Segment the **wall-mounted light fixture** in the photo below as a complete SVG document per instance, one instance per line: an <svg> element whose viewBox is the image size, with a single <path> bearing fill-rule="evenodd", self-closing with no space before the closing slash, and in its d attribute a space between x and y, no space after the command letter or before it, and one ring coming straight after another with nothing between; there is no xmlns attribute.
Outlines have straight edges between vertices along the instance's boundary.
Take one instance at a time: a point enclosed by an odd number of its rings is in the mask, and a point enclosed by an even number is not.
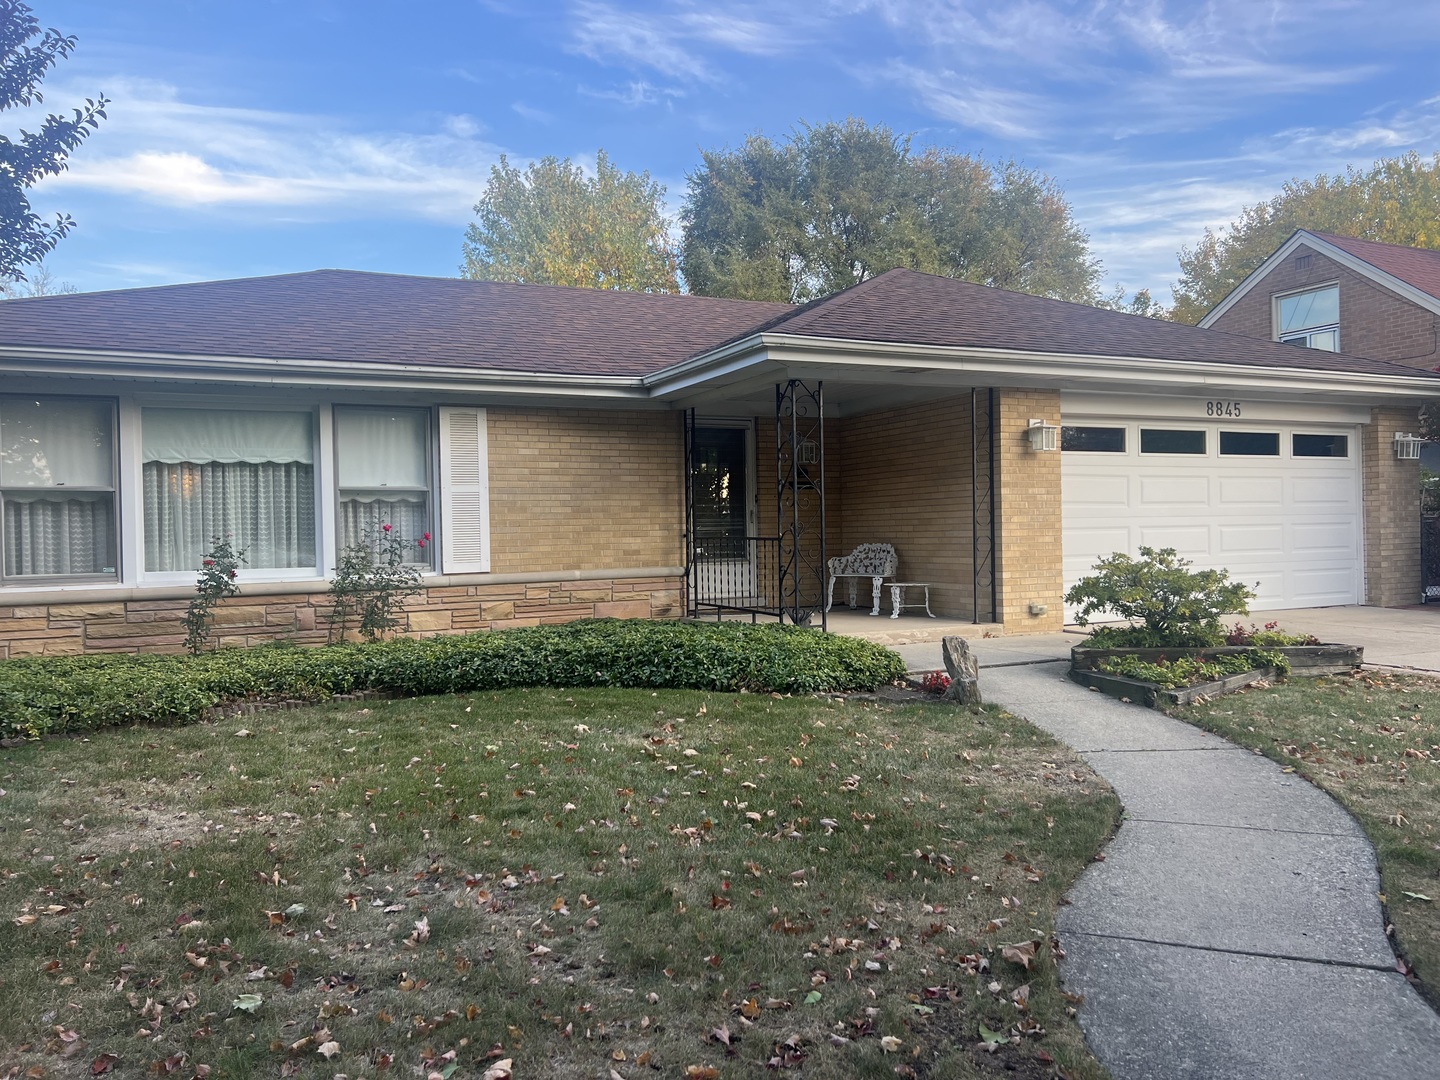
<svg viewBox="0 0 1440 1080"><path fill-rule="evenodd" d="M1396 458L1402 460L1415 460L1421 457L1421 448L1426 440L1416 435L1396 432L1394 436L1394 446Z"/></svg>
<svg viewBox="0 0 1440 1080"><path fill-rule="evenodd" d="M1028 432L1031 448L1038 452L1058 450L1058 427L1039 419L1031 419L1029 423Z"/></svg>

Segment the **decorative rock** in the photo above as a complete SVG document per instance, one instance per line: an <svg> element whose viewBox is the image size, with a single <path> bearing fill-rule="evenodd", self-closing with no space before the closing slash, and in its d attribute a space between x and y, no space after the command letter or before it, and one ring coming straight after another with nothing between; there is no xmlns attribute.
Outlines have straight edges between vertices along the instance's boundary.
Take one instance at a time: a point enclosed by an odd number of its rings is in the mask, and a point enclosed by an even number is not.
<svg viewBox="0 0 1440 1080"><path fill-rule="evenodd" d="M967 640L959 636L945 636L942 640L942 654L951 682L944 695L944 699L968 705L980 705L982 700L978 685L978 659L971 651Z"/></svg>

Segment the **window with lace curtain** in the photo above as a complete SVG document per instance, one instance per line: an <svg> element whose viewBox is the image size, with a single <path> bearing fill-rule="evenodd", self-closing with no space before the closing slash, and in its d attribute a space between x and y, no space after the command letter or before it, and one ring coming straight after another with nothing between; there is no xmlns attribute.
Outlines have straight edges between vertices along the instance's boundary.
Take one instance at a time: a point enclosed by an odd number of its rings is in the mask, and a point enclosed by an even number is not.
<svg viewBox="0 0 1440 1080"><path fill-rule="evenodd" d="M56 397L0 396L0 531L0 577L9 582L54 578L115 577L117 558L114 470L115 405L112 401Z"/></svg>
<svg viewBox="0 0 1440 1080"><path fill-rule="evenodd" d="M206 409L147 408L142 411L141 426L145 571L153 573L195 571L214 537L224 537L245 554L244 570L316 568L314 417L310 412Z"/></svg>
<svg viewBox="0 0 1440 1080"><path fill-rule="evenodd" d="M389 524L407 541L418 541L430 528L430 410L414 408L337 407L334 412L338 498L337 531L340 550L373 538L383 525ZM434 545L410 547L408 561L423 566L431 565Z"/></svg>

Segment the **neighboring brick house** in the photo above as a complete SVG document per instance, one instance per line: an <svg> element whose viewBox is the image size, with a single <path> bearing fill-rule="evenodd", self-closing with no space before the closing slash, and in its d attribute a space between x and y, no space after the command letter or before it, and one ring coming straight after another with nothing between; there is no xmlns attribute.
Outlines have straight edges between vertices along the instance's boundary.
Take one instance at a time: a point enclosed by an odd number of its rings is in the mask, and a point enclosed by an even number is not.
<svg viewBox="0 0 1440 1080"><path fill-rule="evenodd" d="M1440 252L1299 230L1200 321L1199 326L1274 341L1288 341L1428 370L1440 369Z"/></svg>
<svg viewBox="0 0 1440 1080"><path fill-rule="evenodd" d="M1440 369L1440 252L1299 229L1198 323L1202 326L1241 335L1348 353L1426 370ZM1419 518L1419 495L1416 491L1413 506L1396 501L1388 527L1409 536ZM1423 446L1421 464L1432 471L1440 471L1440 442ZM1436 591L1440 576L1433 568L1426 573L1427 596ZM1393 589L1397 601L1413 588L1406 578ZM1429 559L1440 557L1439 549Z"/></svg>
<svg viewBox="0 0 1440 1080"><path fill-rule="evenodd" d="M223 644L325 640L326 584L341 551L383 522L431 543L416 554L426 591L406 608L404 633L423 635L602 616L665 618L728 607L805 618L821 605L824 557L873 541L897 547L902 579L929 582L934 611L1027 633L1059 627L1066 585L1108 552L1163 545L1259 585L1257 607L1408 602L1397 567L1414 554L1402 529L1414 463L1394 460L1389 439L1440 393L1440 376L1379 360L1312 351L896 270L807 307L336 271L5 301L0 313L0 656L180 648L182 615L208 538L223 533L248 553L239 596L218 611Z"/></svg>

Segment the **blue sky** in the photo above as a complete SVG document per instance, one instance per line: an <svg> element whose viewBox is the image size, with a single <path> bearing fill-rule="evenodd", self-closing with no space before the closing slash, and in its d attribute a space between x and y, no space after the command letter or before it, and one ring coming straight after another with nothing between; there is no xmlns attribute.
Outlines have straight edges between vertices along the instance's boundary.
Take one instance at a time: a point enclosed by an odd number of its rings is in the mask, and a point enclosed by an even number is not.
<svg viewBox="0 0 1440 1080"><path fill-rule="evenodd" d="M463 228L500 152L519 162L550 154L590 161L601 146L621 168L650 171L677 210L702 149L736 144L750 131L782 136L797 124L856 116L914 134L916 142L1018 161L1052 174L1064 188L1112 287L1150 287L1168 301L1178 249L1278 191L1284 181L1412 150L1440 151L1440 5L1379 0L1216 0L1207 4L1141 0L783 0L630 4L612 0L413 0L408 4L347 0L129 0L28 0L43 23L80 37L80 48L45 80L46 108L57 110L102 91L113 100L109 120L73 158L70 172L35 189L36 208L69 211L80 224L48 260L53 274L86 290L333 267L448 276L458 273ZM0 129L12 133L26 118L0 115Z"/></svg>

